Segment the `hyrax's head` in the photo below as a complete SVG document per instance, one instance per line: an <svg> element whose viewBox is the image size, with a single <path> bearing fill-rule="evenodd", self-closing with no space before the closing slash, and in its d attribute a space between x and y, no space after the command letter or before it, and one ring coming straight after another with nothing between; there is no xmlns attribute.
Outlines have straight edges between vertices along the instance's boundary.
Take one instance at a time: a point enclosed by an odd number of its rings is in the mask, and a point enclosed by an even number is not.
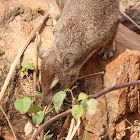
<svg viewBox="0 0 140 140"><path fill-rule="evenodd" d="M63 90L69 87L72 82L76 79L79 73L77 66L74 63L74 58L72 53L67 53L63 55L65 56L59 56L56 51L55 51L51 49L49 50L44 52L39 50L38 53L41 58L42 58L41 69L41 82L42 94L41 101L42 105L46 105L50 103L51 103L53 97L58 91Z"/></svg>

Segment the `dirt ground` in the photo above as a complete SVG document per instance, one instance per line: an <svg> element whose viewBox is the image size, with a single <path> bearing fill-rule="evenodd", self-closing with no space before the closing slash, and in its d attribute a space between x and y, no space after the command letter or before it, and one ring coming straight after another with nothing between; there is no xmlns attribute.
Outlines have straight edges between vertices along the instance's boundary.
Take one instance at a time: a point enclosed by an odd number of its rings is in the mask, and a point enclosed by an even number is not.
<svg viewBox="0 0 140 140"><path fill-rule="evenodd" d="M24 0L1 0L0 3L0 82L0 88L3 84L9 70L13 61L25 43L30 33L38 23L46 12L48 12L49 8L47 0L32 0L28 1ZM18 63L7 90L4 96L2 101L2 105L13 127L16 134L18 140L22 140L25 139L24 132L24 127L27 121L19 112L15 110L14 106L14 102L18 97L20 95L27 95L32 94L32 89L30 85L27 80L19 77L18 73L21 68L19 63ZM140 0L120 0L120 9L128 14L136 23L140 25ZM43 26L41 30L41 37L43 42L42 47L45 48L51 47L55 38L53 31L52 19L50 18ZM13 136L10 129L8 124L4 116L0 110L0 140L3 138L6 140L13 140ZM25 52L20 62L24 61L33 62L34 60L34 52L35 52L33 40ZM53 130L50 132L54 134L53 140L56 140L57 135L58 135L62 125L63 120L59 121L58 120L55 124L47 129ZM140 30L134 25L124 17L122 17L121 22L132 30L139 34L140 34ZM103 83L99 81L100 82L93 83L95 87ZM89 86L86 84L87 92L91 90ZM97 92L99 90L103 87L102 86L98 86ZM84 91L85 87L82 87L80 90ZM97 79L103 79L100 75ZM137 119L137 115L135 112L134 114ZM94 64L99 67L97 63ZM78 82L81 84L83 81ZM74 138L77 139L79 138Z"/></svg>

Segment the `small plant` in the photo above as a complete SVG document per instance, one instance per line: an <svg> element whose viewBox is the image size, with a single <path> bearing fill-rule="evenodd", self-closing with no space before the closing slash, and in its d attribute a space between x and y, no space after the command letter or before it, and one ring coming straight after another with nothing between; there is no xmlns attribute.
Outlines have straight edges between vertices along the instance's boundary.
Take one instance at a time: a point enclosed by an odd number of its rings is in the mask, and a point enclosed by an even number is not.
<svg viewBox="0 0 140 140"><path fill-rule="evenodd" d="M32 70L33 72L34 68L34 67L32 63L26 62L24 62L21 64L22 68L22 69L19 73L19 75L23 78L25 76L29 76L29 70Z"/></svg>
<svg viewBox="0 0 140 140"><path fill-rule="evenodd" d="M73 98L75 106L74 104L72 107L72 114L75 119L76 119L80 118L83 114L84 113L91 116L94 114L95 114L98 103L99 102L95 99L91 99L90 100L91 96L89 96L86 94L82 92L81 92L78 97L78 99ZM57 93L56 94L53 99L53 103L55 108L55 111L58 113L64 100L66 96L66 92L68 91L72 93L72 91L74 88L70 89L66 89L65 91L61 91Z"/></svg>
<svg viewBox="0 0 140 140"><path fill-rule="evenodd" d="M27 97L23 96L19 96L19 99L16 100L14 104L15 108L19 111L22 113L20 114L26 114L26 117L27 115L29 119L30 117L35 126L37 126L42 123L42 122L44 119L44 112L42 111L43 109L42 107L38 105L34 105L35 103L35 101L33 100L36 95L37 97L41 98L41 93L37 91L34 91L34 95L28 95ZM26 62L21 63L22 69L19 73L19 74L22 78L25 77L29 80L28 77L29 79L30 75L29 72L32 71L32 72L34 71L34 67L32 63ZM50 140L53 135L54 134L49 134L50 131L48 131L44 136L44 140ZM26 132L30 126L31 128L30 123L27 123L25 126L25 133L28 133L27 136L28 134L29 136L29 132ZM40 140L40 137L36 138L39 140ZM32 129L31 130L32 132Z"/></svg>
<svg viewBox="0 0 140 140"><path fill-rule="evenodd" d="M22 113L23 114L28 114L32 119L32 120L35 124L36 125L40 124L42 121L44 117L44 114L42 110L42 107L37 105L34 105L34 100L31 99L35 97L33 96L36 96L41 97L41 93L40 93L36 91L35 92L34 94L36 95L30 95L26 97L22 96L20 96L20 98L16 100L14 104L16 109ZM20 76L22 77L26 76L27 78L29 75L29 70L32 70L33 72L34 68L34 67L32 63L26 62L24 62L20 65L22 66L22 70L19 73Z"/></svg>
<svg viewBox="0 0 140 140"><path fill-rule="evenodd" d="M56 94L53 99L53 103L56 113L58 113L62 105L64 100L66 97L68 92L70 92L72 97L72 107L71 111L72 115L74 118L79 120L79 119L83 114L83 113L87 114L91 116L96 112L96 108L98 104L98 101L95 99L90 99L94 96L88 95L82 92L79 94L78 99L74 98L72 93L73 91L77 86L75 86L70 89L65 89L64 91L60 91L57 93ZM41 106L37 105L35 105L35 101L32 99L36 99L33 97L38 96L40 99L41 97L41 93L37 91L34 91L34 95L30 95L26 97L24 96L20 96L19 99L16 100L14 104L16 109L27 116L32 120L34 126L38 126L39 124L43 123L43 119L45 121L44 115L45 117L45 115ZM19 73L22 78L25 77L27 78L30 77L29 72L29 70L34 70L34 68L33 64L26 62L25 62L21 64L22 68L22 69ZM44 140L50 140L53 135L54 134L49 134L50 131L48 131L44 136ZM29 123L27 123L25 127L28 128ZM40 137L37 137L38 140L40 140ZM28 132L26 133L28 133L27 135L30 133Z"/></svg>
<svg viewBox="0 0 140 140"><path fill-rule="evenodd" d="M30 98L32 98L32 96L28 97L30 96L26 97L20 97L20 99L17 99L14 104L16 109L22 113L23 114L29 113L27 114L32 118L33 122L37 125L41 123L44 117L44 114L42 110L41 112L42 108L42 107L37 105L33 105L34 101Z"/></svg>

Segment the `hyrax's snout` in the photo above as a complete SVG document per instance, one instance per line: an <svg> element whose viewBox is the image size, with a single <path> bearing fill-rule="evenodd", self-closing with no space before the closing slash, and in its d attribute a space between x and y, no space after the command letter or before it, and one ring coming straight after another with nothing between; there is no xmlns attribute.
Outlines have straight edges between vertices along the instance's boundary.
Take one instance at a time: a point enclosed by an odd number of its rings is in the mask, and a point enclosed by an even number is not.
<svg viewBox="0 0 140 140"><path fill-rule="evenodd" d="M43 92L41 98L41 102L42 106L48 105L48 104L52 103L53 99L53 98L57 92L61 90L62 88L62 84L60 82L58 77L54 77L56 78L53 78L52 82L49 84L49 88L45 88L48 86L42 86L42 90Z"/></svg>
<svg viewBox="0 0 140 140"><path fill-rule="evenodd" d="M42 106L46 106L47 104L46 100L43 98L41 98L41 104Z"/></svg>
<svg viewBox="0 0 140 140"><path fill-rule="evenodd" d="M44 106L45 106L51 103L53 99L53 95L51 94L49 94L45 96L42 95L41 100L41 105Z"/></svg>

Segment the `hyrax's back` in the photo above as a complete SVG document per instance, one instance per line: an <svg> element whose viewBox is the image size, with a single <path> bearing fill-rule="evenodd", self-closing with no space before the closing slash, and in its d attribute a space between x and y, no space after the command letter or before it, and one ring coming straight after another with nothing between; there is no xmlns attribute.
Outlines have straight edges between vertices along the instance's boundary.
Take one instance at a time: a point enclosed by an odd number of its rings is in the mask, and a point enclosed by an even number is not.
<svg viewBox="0 0 140 140"><path fill-rule="evenodd" d="M58 21L55 28L56 34L56 41L59 45L56 44L57 50L62 50L66 52L72 50L80 57L82 57L79 55L85 56L89 55L89 52L93 51L98 48L102 47L107 40L112 40L116 31L117 24L119 12L119 7L118 0L67 0L65 5L61 16Z"/></svg>

